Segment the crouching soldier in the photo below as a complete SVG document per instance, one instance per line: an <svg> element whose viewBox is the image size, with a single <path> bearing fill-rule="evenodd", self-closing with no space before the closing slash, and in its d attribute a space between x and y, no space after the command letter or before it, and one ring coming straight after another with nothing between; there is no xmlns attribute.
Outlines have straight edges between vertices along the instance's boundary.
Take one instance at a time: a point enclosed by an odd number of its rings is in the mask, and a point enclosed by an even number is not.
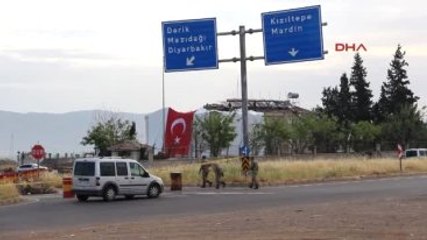
<svg viewBox="0 0 427 240"><path fill-rule="evenodd" d="M203 175L202 176L202 186L200 187L204 188L206 187L206 183L208 183L210 187L212 186L212 182L208 180L209 171L210 171L211 164L207 163L206 164L202 164L199 170L199 174Z"/></svg>
<svg viewBox="0 0 427 240"><path fill-rule="evenodd" d="M257 188L259 188L258 179L257 181L258 169L258 160L252 157L251 162L250 168L249 169L251 176L251 183L249 184L249 188L259 189Z"/></svg>
<svg viewBox="0 0 427 240"><path fill-rule="evenodd" d="M207 163L201 165L199 172L202 176L202 186L200 187L204 188L206 187L206 183L208 183L210 188L212 186L212 182L208 180L208 176L211 168L215 175L215 181L216 187L218 190L221 184L224 188L226 184L223 180L223 178L224 174L222 169L218 164L214 163Z"/></svg>

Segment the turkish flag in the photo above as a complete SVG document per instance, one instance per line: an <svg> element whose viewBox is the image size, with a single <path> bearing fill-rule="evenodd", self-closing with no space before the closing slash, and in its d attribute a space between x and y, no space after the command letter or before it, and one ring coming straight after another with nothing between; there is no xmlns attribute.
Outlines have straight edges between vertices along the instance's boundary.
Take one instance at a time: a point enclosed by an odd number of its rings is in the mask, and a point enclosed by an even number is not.
<svg viewBox="0 0 427 240"><path fill-rule="evenodd" d="M194 114L194 111L182 113L169 108L167 118L165 133L165 141L164 146L166 155L170 157L181 156L188 155L188 153L190 146L192 134L192 130Z"/></svg>

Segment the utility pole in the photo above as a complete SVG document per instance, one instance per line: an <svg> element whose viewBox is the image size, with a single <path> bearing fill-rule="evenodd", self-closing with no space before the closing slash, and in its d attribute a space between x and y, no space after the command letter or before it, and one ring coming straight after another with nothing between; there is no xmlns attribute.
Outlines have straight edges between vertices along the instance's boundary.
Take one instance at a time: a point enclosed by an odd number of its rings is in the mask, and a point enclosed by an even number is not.
<svg viewBox="0 0 427 240"><path fill-rule="evenodd" d="M219 36L233 35L233 36L238 34L239 36L240 58L236 58L226 59L219 60L219 62L235 62L240 61L241 86L242 100L242 120L243 140L243 144L245 147L249 147L249 140L248 119L248 104L247 67L246 61L248 60L252 61L257 60L263 60L264 58L263 56L253 57L254 56L246 57L246 43L245 34L249 33L250 34L260 32L262 32L262 29L253 29L245 30L245 26L239 26L239 31L222 32L217 34ZM250 159L253 161L253 158Z"/></svg>

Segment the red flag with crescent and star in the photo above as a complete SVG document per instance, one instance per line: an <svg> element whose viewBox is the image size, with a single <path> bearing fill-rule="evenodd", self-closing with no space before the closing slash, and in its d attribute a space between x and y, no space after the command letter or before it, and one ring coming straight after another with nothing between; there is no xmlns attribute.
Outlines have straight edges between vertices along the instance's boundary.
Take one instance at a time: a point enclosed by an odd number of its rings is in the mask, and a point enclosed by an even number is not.
<svg viewBox="0 0 427 240"><path fill-rule="evenodd" d="M191 142L193 121L194 115L194 111L190 112L178 112L171 108L168 109L166 126L165 131L165 142L164 146L166 155L170 157L184 156L188 154Z"/></svg>

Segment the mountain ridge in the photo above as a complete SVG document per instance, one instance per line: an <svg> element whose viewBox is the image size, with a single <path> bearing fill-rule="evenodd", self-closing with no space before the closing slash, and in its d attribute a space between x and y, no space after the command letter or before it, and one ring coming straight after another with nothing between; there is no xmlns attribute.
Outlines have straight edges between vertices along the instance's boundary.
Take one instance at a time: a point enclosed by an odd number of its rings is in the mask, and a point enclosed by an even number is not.
<svg viewBox="0 0 427 240"><path fill-rule="evenodd" d="M47 153L80 153L94 150L92 146L82 146L80 142L87 132L97 121L97 117L110 116L116 113L120 118L131 121L135 121L137 127L138 141L145 142L145 123L144 119L148 114L125 112L114 112L96 109L89 110L74 111L62 113L54 113L32 112L23 113L17 112L0 110L0 156L15 159L18 151L29 152L32 146L38 143L44 146ZM158 112L156 111L150 114Z"/></svg>

